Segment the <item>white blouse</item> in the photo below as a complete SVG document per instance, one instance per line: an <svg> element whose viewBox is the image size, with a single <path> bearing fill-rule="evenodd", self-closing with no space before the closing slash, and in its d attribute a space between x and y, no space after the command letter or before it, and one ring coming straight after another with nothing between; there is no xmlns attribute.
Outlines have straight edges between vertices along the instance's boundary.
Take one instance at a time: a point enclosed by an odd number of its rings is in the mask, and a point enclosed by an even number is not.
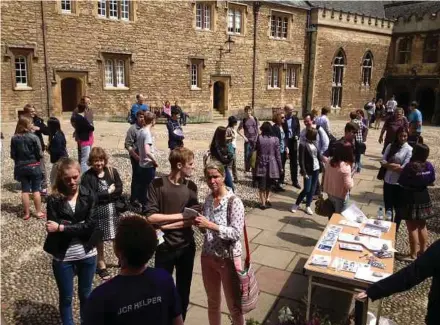
<svg viewBox="0 0 440 325"><path fill-rule="evenodd" d="M214 208L214 200L212 194L208 195L205 201L203 212L204 216L210 221L218 225L219 225L219 232L206 229L203 247L203 254L212 255L219 257L230 257L230 249L231 243L233 248L233 256L237 257L242 255L242 246L240 240L243 232L245 216L243 203L232 191L228 190L228 192L221 200L218 206ZM231 205L230 214L230 219L228 224L227 209L229 199L233 196L235 196Z"/></svg>

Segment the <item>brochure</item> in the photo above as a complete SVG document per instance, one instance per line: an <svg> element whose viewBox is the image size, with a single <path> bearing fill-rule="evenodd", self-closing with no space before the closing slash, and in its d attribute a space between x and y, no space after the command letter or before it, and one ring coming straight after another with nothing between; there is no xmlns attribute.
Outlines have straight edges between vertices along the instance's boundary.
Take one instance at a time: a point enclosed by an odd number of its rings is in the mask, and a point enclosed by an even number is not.
<svg viewBox="0 0 440 325"><path fill-rule="evenodd" d="M382 236L382 232L381 229L376 228L368 226L367 224L360 232L360 234L362 234L370 236L379 238Z"/></svg>
<svg viewBox="0 0 440 325"><path fill-rule="evenodd" d="M339 245L340 249L344 250L357 251L361 252L363 251L363 247L362 245L352 244L344 243L340 243Z"/></svg>
<svg viewBox="0 0 440 325"><path fill-rule="evenodd" d="M369 267L359 267L355 275L356 280L357 279L362 280L373 283L383 279L391 275L392 274L370 270L372 269L368 266Z"/></svg>
<svg viewBox="0 0 440 325"><path fill-rule="evenodd" d="M341 233L341 232L343 228L342 226L331 225L320 240L318 244L318 250L324 251L327 252L331 252L333 248L337 241L339 233Z"/></svg>
<svg viewBox="0 0 440 325"><path fill-rule="evenodd" d="M321 266L326 267L330 264L331 258L331 256L317 255L313 255L311 259L310 264L316 266Z"/></svg>
<svg viewBox="0 0 440 325"><path fill-rule="evenodd" d="M342 216L344 216L349 221L361 223L366 221L367 219L366 215L353 203L347 209L342 212Z"/></svg>

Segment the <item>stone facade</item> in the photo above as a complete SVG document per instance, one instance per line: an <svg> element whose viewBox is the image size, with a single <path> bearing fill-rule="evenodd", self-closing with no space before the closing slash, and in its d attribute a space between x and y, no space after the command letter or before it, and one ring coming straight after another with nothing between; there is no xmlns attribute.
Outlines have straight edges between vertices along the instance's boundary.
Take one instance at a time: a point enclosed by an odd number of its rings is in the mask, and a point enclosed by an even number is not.
<svg viewBox="0 0 440 325"><path fill-rule="evenodd" d="M393 22L382 17L373 17L347 11L324 9L319 2L287 1L264 1L258 3L249 1L119 1L114 9L107 0L104 14L97 1L58 1L5 1L1 3L2 27L1 100L3 120L13 120L26 102L34 103L42 116L52 115L59 116L75 107L81 95L89 95L97 117L125 116L138 92L146 95L148 104L153 107L161 107L164 100L179 100L180 104L193 118L210 119L215 108L225 116L240 113L245 105L253 105L259 117L271 115L271 108L291 103L300 111L332 105L333 63L337 53L342 50L344 61L341 105L334 105L334 113L344 113L361 107L377 93L388 98L392 82L385 82L384 76L407 76L414 66L395 66L394 59L395 45L401 33L409 33L407 22L397 21L393 28ZM371 78L367 86L362 84L362 61L367 52L371 53L373 62ZM228 30L229 15L232 11L241 18L239 34ZM16 78L17 57L19 70L26 64L28 79ZM424 24L419 20L414 22L419 30L439 22L433 19ZM422 69L431 69L433 75L439 75L438 64L431 67L417 65ZM279 25L277 37L272 37L273 16ZM370 3L359 7L374 12ZM413 49L417 50L422 44L416 40ZM206 26L204 13L209 12L209 20ZM254 17L257 23L255 42L254 37ZM129 11L124 10L123 3L129 4ZM285 77L291 73L296 75L290 79ZM418 61L416 52L411 60ZM196 72L197 82L191 81ZM293 87L286 87L289 79ZM253 66L255 48L255 71ZM229 36L233 43L227 42Z"/></svg>

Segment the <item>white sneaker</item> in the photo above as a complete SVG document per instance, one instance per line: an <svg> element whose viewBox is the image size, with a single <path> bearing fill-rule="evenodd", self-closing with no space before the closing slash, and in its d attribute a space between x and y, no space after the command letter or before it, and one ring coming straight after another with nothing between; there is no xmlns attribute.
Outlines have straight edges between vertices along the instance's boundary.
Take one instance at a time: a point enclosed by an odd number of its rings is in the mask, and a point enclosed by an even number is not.
<svg viewBox="0 0 440 325"><path fill-rule="evenodd" d="M306 207L306 208L305 212L309 215L313 215L313 212L311 208L310 207Z"/></svg>
<svg viewBox="0 0 440 325"><path fill-rule="evenodd" d="M294 204L293 204L290 210L292 213L296 213L296 212L298 209L298 205Z"/></svg>

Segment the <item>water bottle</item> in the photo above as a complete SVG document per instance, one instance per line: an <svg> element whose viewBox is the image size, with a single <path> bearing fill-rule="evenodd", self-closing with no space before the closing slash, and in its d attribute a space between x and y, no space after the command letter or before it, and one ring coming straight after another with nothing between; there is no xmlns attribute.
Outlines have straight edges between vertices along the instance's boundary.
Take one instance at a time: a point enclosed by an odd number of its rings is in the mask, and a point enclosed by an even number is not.
<svg viewBox="0 0 440 325"><path fill-rule="evenodd" d="M383 209L381 206L379 206L377 215L377 219L379 220L383 220L384 216Z"/></svg>
<svg viewBox="0 0 440 325"><path fill-rule="evenodd" d="M392 212L391 210L387 210L386 213L386 220L388 221L392 221Z"/></svg>

